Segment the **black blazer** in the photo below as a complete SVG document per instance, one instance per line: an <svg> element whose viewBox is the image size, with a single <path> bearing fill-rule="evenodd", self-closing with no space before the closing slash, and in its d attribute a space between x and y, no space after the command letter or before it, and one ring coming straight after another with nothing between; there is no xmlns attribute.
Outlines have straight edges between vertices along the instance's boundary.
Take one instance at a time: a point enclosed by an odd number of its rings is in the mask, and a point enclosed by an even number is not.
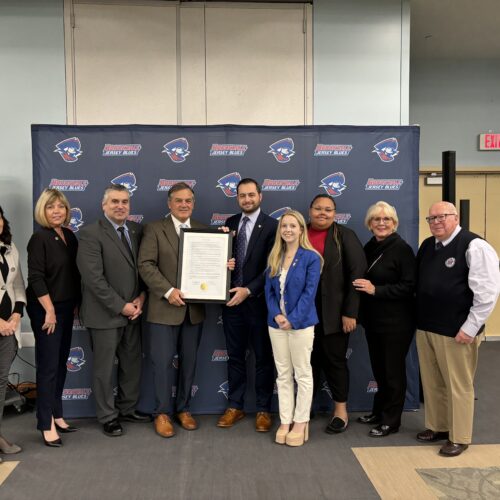
<svg viewBox="0 0 500 500"><path fill-rule="evenodd" d="M261 210L254 227L248 244L243 267L243 286L247 288L251 291L252 296L257 297L262 295L264 291L265 275L265 270L267 267L267 259L274 242L278 224L277 220L265 214ZM237 232L242 213L238 213L227 220L225 225L232 231ZM233 240L233 257L235 257L236 243L236 236Z"/></svg>
<svg viewBox="0 0 500 500"><path fill-rule="evenodd" d="M320 322L326 335L342 331L342 315L357 319L360 302L360 295L351 283L354 279L364 277L367 266L364 250L356 234L351 230L334 222L328 231L325 244L324 263L319 289L321 310ZM340 252L334 239L334 228L337 230Z"/></svg>

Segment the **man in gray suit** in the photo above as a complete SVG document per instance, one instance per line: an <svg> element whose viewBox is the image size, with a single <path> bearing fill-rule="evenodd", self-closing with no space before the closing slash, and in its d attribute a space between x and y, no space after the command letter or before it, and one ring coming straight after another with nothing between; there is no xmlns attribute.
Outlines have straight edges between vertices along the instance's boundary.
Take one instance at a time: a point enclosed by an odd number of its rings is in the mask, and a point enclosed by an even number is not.
<svg viewBox="0 0 500 500"><path fill-rule="evenodd" d="M138 399L141 367L141 335L139 319L146 296L137 270L137 257L142 231L141 225L127 220L130 209L129 192L125 186L112 184L105 190L102 205L104 217L80 231L77 262L82 278L82 302L80 310L81 321L90 333L93 351L93 388L96 405L97 418L103 425L103 432L109 436L120 436L123 432L119 419L132 422L149 422L150 418L136 413L135 406ZM113 369L116 357L118 360L118 390L116 401L113 392Z"/></svg>
<svg viewBox="0 0 500 500"><path fill-rule="evenodd" d="M191 396L191 389L195 373L197 354L205 312L204 305L197 303L186 304L183 299L183 293L176 287L177 278L179 235L182 228L202 228L207 227L191 219L195 201L194 192L186 183L180 182L171 187L168 197L168 206L171 212L166 218L146 225L139 253L139 272L149 291L149 298L147 314L147 326L150 338L150 354L153 370L156 405L154 413L155 419L155 430L162 437L169 438L175 434L171 418L174 415L184 429L195 430L198 425L188 410ZM175 409L171 403L171 388L176 385ZM178 353L178 371L172 369L173 357Z"/></svg>

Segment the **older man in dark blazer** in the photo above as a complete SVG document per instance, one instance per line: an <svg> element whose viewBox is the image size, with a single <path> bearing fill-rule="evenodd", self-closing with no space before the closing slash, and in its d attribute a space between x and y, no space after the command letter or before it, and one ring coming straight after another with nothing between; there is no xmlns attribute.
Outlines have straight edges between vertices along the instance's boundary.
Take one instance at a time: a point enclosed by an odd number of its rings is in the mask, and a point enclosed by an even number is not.
<svg viewBox="0 0 500 500"><path fill-rule="evenodd" d="M264 294L265 272L268 256L276 237L277 221L261 211L260 206L262 199L261 189L257 181L247 178L240 181L237 188L237 199L242 212L229 218L225 225L237 234L234 240L233 255L236 260L236 267L232 275L232 297L223 309L223 323L228 355L228 407L217 423L218 427L226 428L231 427L244 416L244 399L246 388L246 350L251 345L255 354L256 432L268 432L271 426L270 408L274 383L274 364L267 324L267 311Z"/></svg>
<svg viewBox="0 0 500 500"><path fill-rule="evenodd" d="M119 419L134 422L148 422L151 418L136 413L135 406L138 399L141 368L141 333L139 319L145 299L145 293L137 270L137 257L142 231L141 225L127 220L130 208L129 192L125 186L112 185L105 190L102 204L104 218L80 230L77 264L82 276L82 302L80 312L81 321L90 332L93 351L93 388L96 405L97 418L103 425L103 432L109 436L120 436L123 432ZM118 390L116 401L113 392L113 369L116 357L118 360Z"/></svg>
<svg viewBox="0 0 500 500"><path fill-rule="evenodd" d="M203 304L195 303L185 304L181 290L176 288L177 280L179 235L182 228L202 228L207 227L191 219L195 201L194 192L187 183L181 182L174 185L169 191L168 206L171 212L166 218L146 225L139 255L139 271L149 290L149 298L147 314L147 326L150 339L150 355L153 368L154 386L156 405L154 412L156 433L167 439L175 435L172 419L174 416L185 430L193 430L197 429L197 423L189 411L191 392L205 311ZM171 392L173 384L177 386L174 409L171 402ZM176 373L172 368L173 357L178 353L178 369Z"/></svg>

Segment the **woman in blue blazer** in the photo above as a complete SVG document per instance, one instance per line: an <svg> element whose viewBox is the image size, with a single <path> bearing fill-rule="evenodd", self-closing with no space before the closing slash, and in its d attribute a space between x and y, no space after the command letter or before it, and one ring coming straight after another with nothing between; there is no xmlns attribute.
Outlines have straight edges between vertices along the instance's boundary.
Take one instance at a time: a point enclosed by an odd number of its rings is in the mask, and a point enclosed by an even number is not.
<svg viewBox="0 0 500 500"><path fill-rule="evenodd" d="M313 390L313 380L310 360L314 337L314 326L318 321L315 305L315 298L321 272L322 258L312 247L308 239L305 220L299 212L290 209L280 218L274 245L269 256L266 274L265 293L268 310L268 324L275 363L278 375L277 382L280 418L281 424L276 435L276 443L292 446L302 446L308 439L308 426ZM294 401L294 376L298 387L296 401Z"/></svg>

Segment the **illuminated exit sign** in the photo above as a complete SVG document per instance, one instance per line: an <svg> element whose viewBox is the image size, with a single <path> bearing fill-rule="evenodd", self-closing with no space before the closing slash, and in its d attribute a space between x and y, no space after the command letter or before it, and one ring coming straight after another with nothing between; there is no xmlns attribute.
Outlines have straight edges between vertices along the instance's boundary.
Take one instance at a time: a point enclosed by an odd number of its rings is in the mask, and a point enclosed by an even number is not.
<svg viewBox="0 0 500 500"><path fill-rule="evenodd" d="M479 150L500 150L500 134L494 133L488 133L484 134L479 134Z"/></svg>

